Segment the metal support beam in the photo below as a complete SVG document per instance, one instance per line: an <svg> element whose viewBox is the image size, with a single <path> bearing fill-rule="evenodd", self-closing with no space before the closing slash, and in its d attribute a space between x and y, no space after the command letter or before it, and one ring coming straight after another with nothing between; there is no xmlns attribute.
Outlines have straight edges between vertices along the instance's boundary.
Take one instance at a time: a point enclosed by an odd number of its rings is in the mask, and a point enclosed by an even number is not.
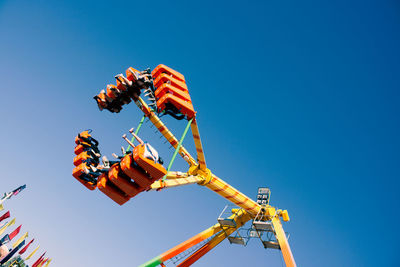
<svg viewBox="0 0 400 267"><path fill-rule="evenodd" d="M181 147L187 133L189 128L192 121L192 118L188 123L182 135L181 139L180 139L177 147L174 152L170 162L167 169L167 173L163 178L162 180L165 181L166 177L167 177L168 173L170 170L178 152Z"/></svg>
<svg viewBox="0 0 400 267"><path fill-rule="evenodd" d="M236 223L236 227L230 227L224 228L224 231L222 231L215 236L208 242L201 247L181 263L176 267L186 267L191 265L203 256L208 252L214 248L230 235L245 224L245 223L251 219L251 216L246 212L242 210L241 209L238 213L238 217L235 221Z"/></svg>
<svg viewBox="0 0 400 267"><path fill-rule="evenodd" d="M272 217L272 223L274 227L275 233L275 235L278 241L281 250L283 255L283 257L287 267L294 267L298 266L296 264L293 256L287 239L280 220L278 215L276 215Z"/></svg>
<svg viewBox="0 0 400 267"><path fill-rule="evenodd" d="M185 185L196 184L204 180L203 179L203 178L196 176L188 176L190 177L182 178L171 179L161 180L156 181L151 185L151 189L149 190L158 190L166 188L182 186Z"/></svg>
<svg viewBox="0 0 400 267"><path fill-rule="evenodd" d="M145 116L144 114L138 125L135 132L135 135L138 135L138 133L144 121L145 117ZM126 151L130 151L129 150L131 147L130 143L126 149ZM131 143L133 143L135 139L135 136L133 136L131 140Z"/></svg>
<svg viewBox="0 0 400 267"><path fill-rule="evenodd" d="M200 166L200 169L204 170L207 168L205 158L202 144L198 127L197 123L196 118L193 118L193 120L191 124L191 128L194 141L196 149L197 155L197 159Z"/></svg>
<svg viewBox="0 0 400 267"><path fill-rule="evenodd" d="M242 208L252 215L253 219L261 209L261 206L250 198L245 195L224 181L213 174L212 173L212 177L209 183L205 184L205 186L231 202L236 205Z"/></svg>
<svg viewBox="0 0 400 267"><path fill-rule="evenodd" d="M143 99L139 97L137 101L135 101L136 104L144 113L155 126L171 145L173 147L176 149L178 145L178 141L176 137L174 136L160 119L148 106L144 101ZM182 145L178 151L180 155L190 166L197 165L198 165L196 161L195 160L186 149L185 149Z"/></svg>
<svg viewBox="0 0 400 267"><path fill-rule="evenodd" d="M160 265L164 262L170 259L187 250L210 237L217 234L221 234L226 235L225 232L228 231L229 227L224 228L224 231L222 231L221 225L218 223L213 226L196 235L173 248L158 256L149 261L143 264L138 267L152 267ZM237 225L242 225L246 222L251 219L248 213L241 209L236 215L233 215L228 218L233 218L237 221Z"/></svg>

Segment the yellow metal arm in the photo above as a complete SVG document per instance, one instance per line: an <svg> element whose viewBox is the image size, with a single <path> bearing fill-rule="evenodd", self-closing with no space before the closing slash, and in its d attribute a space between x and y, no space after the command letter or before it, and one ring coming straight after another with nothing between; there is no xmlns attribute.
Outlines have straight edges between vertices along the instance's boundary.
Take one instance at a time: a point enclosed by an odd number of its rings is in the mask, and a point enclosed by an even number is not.
<svg viewBox="0 0 400 267"><path fill-rule="evenodd" d="M296 264L287 239L280 220L278 215L274 215L271 220L275 231L275 235L278 241L281 250L283 255L283 257L287 267L294 267L298 266Z"/></svg>
<svg viewBox="0 0 400 267"><path fill-rule="evenodd" d="M202 181L203 181L203 178L202 177L194 176L188 176L190 177L182 178L171 179L161 180L155 181L151 186L151 190L159 190L165 188L175 187L192 184L197 184Z"/></svg>
<svg viewBox="0 0 400 267"><path fill-rule="evenodd" d="M204 170L207 168L205 158L202 144L198 127L197 123L196 118L194 118L191 124L191 128L194 141L196 149L197 155L197 159L200 166L200 169Z"/></svg>

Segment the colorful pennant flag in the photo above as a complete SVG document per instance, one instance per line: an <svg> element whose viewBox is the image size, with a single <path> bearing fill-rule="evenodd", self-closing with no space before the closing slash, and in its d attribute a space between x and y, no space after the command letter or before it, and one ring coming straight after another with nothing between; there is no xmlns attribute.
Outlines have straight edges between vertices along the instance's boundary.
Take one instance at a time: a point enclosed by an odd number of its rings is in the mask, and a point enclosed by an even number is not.
<svg viewBox="0 0 400 267"><path fill-rule="evenodd" d="M29 254L27 258L26 257L25 261L30 259L37 251L40 247L40 245L34 249L31 253L32 254Z"/></svg>
<svg viewBox="0 0 400 267"><path fill-rule="evenodd" d="M17 195L19 193L24 189L26 188L26 185L22 185L24 186L21 186L14 190L8 193L4 193L3 197L0 200L0 204L2 204L5 200L9 199L13 196Z"/></svg>
<svg viewBox="0 0 400 267"><path fill-rule="evenodd" d="M39 265L38 266L38 267L42 267L48 260L48 258L44 259L43 258L43 262L42 260Z"/></svg>
<svg viewBox="0 0 400 267"><path fill-rule="evenodd" d="M26 183L25 185L21 186L16 189L12 191L12 194L15 196L22 191L22 190L26 188Z"/></svg>
<svg viewBox="0 0 400 267"><path fill-rule="evenodd" d="M0 261L0 265L2 265L8 261L25 243L25 241L23 241L23 242L18 245L20 246L18 246L12 250L9 254Z"/></svg>
<svg viewBox="0 0 400 267"><path fill-rule="evenodd" d="M15 224L15 218L12 220L0 229L0 235L2 235L7 228L12 225Z"/></svg>
<svg viewBox="0 0 400 267"><path fill-rule="evenodd" d="M8 243L10 240L9 235L7 234L2 238L0 240L0 245L2 245Z"/></svg>
<svg viewBox="0 0 400 267"><path fill-rule="evenodd" d="M39 258L39 259L32 264L32 267L37 267L43 260L43 258L46 253L45 251Z"/></svg>
<svg viewBox="0 0 400 267"><path fill-rule="evenodd" d="M45 267L49 266L49 265L52 260L53 259L49 259L46 264L47 265L42 266Z"/></svg>
<svg viewBox="0 0 400 267"><path fill-rule="evenodd" d="M12 246L13 248L17 247L20 243L28 237L28 232L27 232L19 238Z"/></svg>
<svg viewBox="0 0 400 267"><path fill-rule="evenodd" d="M4 193L3 197L1 198L2 202L0 203L2 203L7 199L11 198L11 197L13 193L11 192L7 193Z"/></svg>
<svg viewBox="0 0 400 267"><path fill-rule="evenodd" d="M34 241L34 239L32 239L24 248L19 251L20 256L21 255L25 252L26 252L26 251L29 247Z"/></svg>
<svg viewBox="0 0 400 267"><path fill-rule="evenodd" d="M0 211L4 209L3 205L1 203L0 206Z"/></svg>
<svg viewBox="0 0 400 267"><path fill-rule="evenodd" d="M0 217L0 222L4 220L5 219L9 218L10 216L10 212L8 211Z"/></svg>
<svg viewBox="0 0 400 267"><path fill-rule="evenodd" d="M16 236L18 235L21 229L22 225L19 226L19 227L14 230L14 231L9 234L9 237L11 241L15 236Z"/></svg>

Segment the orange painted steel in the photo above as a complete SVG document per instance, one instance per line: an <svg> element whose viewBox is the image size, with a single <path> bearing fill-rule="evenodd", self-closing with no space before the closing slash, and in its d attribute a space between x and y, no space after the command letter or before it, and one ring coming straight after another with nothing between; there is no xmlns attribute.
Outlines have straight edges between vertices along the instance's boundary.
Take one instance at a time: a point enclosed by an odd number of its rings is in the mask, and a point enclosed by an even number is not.
<svg viewBox="0 0 400 267"><path fill-rule="evenodd" d="M176 267L185 267L190 266L208 252L214 248L229 236L251 219L251 216L247 213L242 210L240 210L235 218L236 226L234 227L226 227L225 226L224 231L222 231L216 235L205 244L197 250Z"/></svg>

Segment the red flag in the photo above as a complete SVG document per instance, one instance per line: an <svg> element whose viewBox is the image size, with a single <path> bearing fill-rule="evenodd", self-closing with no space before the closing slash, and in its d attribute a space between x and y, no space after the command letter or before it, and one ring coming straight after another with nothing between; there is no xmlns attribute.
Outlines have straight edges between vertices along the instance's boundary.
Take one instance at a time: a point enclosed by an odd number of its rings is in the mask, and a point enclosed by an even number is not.
<svg viewBox="0 0 400 267"><path fill-rule="evenodd" d="M16 236L17 236L20 231L20 230L22 226L21 224L20 226L11 233L9 235L10 240L11 240Z"/></svg>
<svg viewBox="0 0 400 267"><path fill-rule="evenodd" d="M47 252L44 252L35 263L33 263L32 267L37 267L43 260L43 258L46 253Z"/></svg>
<svg viewBox="0 0 400 267"><path fill-rule="evenodd" d="M0 222L4 220L5 219L10 217L10 212L8 211L0 217Z"/></svg>
<svg viewBox="0 0 400 267"><path fill-rule="evenodd" d="M34 239L32 239L23 249L19 251L20 256L21 255L25 252L27 251L25 250L27 250L31 243L33 243Z"/></svg>

